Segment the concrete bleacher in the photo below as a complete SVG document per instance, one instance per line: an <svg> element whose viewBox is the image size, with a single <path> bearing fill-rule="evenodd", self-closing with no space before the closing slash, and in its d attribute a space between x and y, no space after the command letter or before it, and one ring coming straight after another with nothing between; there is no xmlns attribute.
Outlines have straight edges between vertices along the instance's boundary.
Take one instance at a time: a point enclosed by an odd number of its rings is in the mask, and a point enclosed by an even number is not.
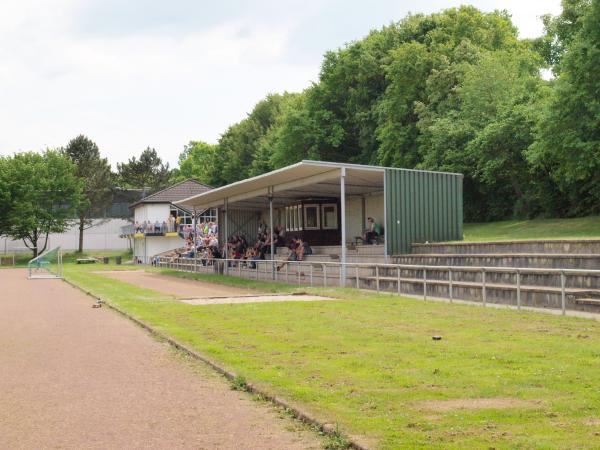
<svg viewBox="0 0 600 450"><path fill-rule="evenodd" d="M600 270L600 240L536 240L532 241L512 241L502 242L413 244L411 254L393 256L392 262L405 265L447 266L456 267L486 267L487 301L515 305L517 293L517 273L502 271L508 268L541 269L531 273L523 273L519 275L523 305L555 308L561 305L561 274L543 269L569 269L582 271L576 274L568 274L565 279L567 308L587 311L600 312L600 275L587 271ZM453 273L453 287L457 298L482 301L481 273L458 270ZM449 289L448 270L428 270L427 276L430 280L428 288L432 296L447 297ZM402 270L401 277L407 284L406 289L416 293L422 292L422 271ZM397 282L380 280L380 285L387 289L397 289ZM397 278L397 271L392 275Z"/></svg>

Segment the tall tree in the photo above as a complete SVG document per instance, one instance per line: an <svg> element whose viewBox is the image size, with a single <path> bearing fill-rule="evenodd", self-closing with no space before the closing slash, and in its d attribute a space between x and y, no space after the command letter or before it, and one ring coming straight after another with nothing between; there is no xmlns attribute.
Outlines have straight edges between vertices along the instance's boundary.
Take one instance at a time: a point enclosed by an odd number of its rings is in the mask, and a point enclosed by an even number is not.
<svg viewBox="0 0 600 450"><path fill-rule="evenodd" d="M12 199L10 193L10 187L8 178L2 175L8 173L8 158L0 156L0 205L3 205L0 208L0 236L5 235L8 231L8 214L12 206Z"/></svg>
<svg viewBox="0 0 600 450"><path fill-rule="evenodd" d="M168 185L170 177L169 163L164 163L154 148L147 147L141 154L138 160L135 156L129 159L127 163L117 163L119 181L122 183L122 187L137 188L148 188L152 191L160 190Z"/></svg>
<svg viewBox="0 0 600 450"><path fill-rule="evenodd" d="M536 40L535 45L547 62L553 68L553 72L557 75L560 73L561 61L563 56L575 37L580 31L583 25L583 19L591 3L591 0L562 0L562 11L558 16L546 15L542 16L542 20L545 28L545 34Z"/></svg>
<svg viewBox="0 0 600 450"><path fill-rule="evenodd" d="M77 211L79 220L79 232L78 251L83 252L84 231L93 226L93 217L97 217L105 212L112 199L112 191L111 168L106 158L102 158L96 144L84 135L80 135L70 141L65 150L66 154L70 157L76 167L76 174L83 183L83 198Z"/></svg>
<svg viewBox="0 0 600 450"><path fill-rule="evenodd" d="M210 186L216 186L224 184L220 178L217 145L199 141L192 141L184 147L184 151L179 155L179 167L172 181L182 181L186 179L192 178Z"/></svg>
<svg viewBox="0 0 600 450"><path fill-rule="evenodd" d="M568 42L560 66L560 72L555 84L552 96L548 103L537 131L536 141L532 144L529 156L533 163L550 171L552 177L559 186L564 196L569 199L570 206L563 213L576 215L600 212L600 76L600 26L600 0L593 0L586 9L581 21L581 27Z"/></svg>
<svg viewBox="0 0 600 450"><path fill-rule="evenodd" d="M32 250L34 257L46 250L49 233L63 233L71 224L77 214L79 203L82 199L82 183L76 175L76 167L62 151L48 150L42 154L31 152L19 153L4 160L3 168L0 172L0 185L8 186L8 197L10 201L5 212L5 233L15 239L22 239L25 245Z"/></svg>

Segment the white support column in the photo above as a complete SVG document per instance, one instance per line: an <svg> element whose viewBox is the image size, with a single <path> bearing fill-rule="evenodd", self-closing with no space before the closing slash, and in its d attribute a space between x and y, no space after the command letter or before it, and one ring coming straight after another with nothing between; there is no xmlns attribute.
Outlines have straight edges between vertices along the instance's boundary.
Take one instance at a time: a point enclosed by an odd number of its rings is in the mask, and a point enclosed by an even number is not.
<svg viewBox="0 0 600 450"><path fill-rule="evenodd" d="M194 257L196 260L197 256L197 212L195 207L194 205L193 212L193 234L192 232L193 239L193 243Z"/></svg>
<svg viewBox="0 0 600 450"><path fill-rule="evenodd" d="M271 235L271 243L270 247L271 255L271 260L274 260L275 247L275 243L273 240L274 236L273 217L273 189L271 186L269 189L269 215L270 213L269 219L270 223L269 224ZM272 279L275 280L275 264L276 263L272 262Z"/></svg>
<svg viewBox="0 0 600 450"><path fill-rule="evenodd" d="M383 176L383 184L384 212L383 217L384 215L384 225L383 223L384 231L384 255L386 263L388 262L388 237L389 233L387 219L388 212L387 211L387 173L388 172L384 171Z"/></svg>
<svg viewBox="0 0 600 450"><path fill-rule="evenodd" d="M341 257L342 269L340 272L340 286L345 286L346 274L346 259L347 254L346 231L346 199L345 184L346 168L342 166L340 174L340 186L341 220Z"/></svg>
<svg viewBox="0 0 600 450"><path fill-rule="evenodd" d="M224 253L226 253L222 256L226 259L228 256L228 245L227 247L228 239L228 198L224 198L224 217L223 240L224 242L219 244L222 244L224 249ZM224 269L224 273L228 275L228 263L229 262L225 261Z"/></svg>

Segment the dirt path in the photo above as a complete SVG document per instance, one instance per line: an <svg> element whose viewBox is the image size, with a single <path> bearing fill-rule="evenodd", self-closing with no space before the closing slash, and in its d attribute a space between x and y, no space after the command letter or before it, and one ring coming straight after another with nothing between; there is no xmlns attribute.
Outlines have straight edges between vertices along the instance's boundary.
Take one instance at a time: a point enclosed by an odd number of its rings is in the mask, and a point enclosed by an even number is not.
<svg viewBox="0 0 600 450"><path fill-rule="evenodd" d="M93 309L91 299L63 282L56 280L26 280L24 270L0 270L0 448L184 448L207 449L294 449L319 448L320 443L312 433L298 430L294 422L279 417L278 412L265 404L254 402L245 395L230 390L226 382L201 365L185 361L167 346L154 340L141 329L107 308Z"/></svg>

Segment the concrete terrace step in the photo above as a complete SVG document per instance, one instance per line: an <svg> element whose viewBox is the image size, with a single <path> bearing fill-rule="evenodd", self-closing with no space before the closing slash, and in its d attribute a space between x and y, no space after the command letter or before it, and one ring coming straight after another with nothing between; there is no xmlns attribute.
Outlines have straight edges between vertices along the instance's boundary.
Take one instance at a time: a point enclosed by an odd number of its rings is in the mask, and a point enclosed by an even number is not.
<svg viewBox="0 0 600 450"><path fill-rule="evenodd" d="M575 298L575 303L581 305L586 305L600 307L600 299L592 298L577 298L576 300Z"/></svg>
<svg viewBox="0 0 600 450"><path fill-rule="evenodd" d="M507 267L546 268L600 269L600 254L565 254L523 253L469 254L453 253L439 253L429 254L423 253L392 256L391 261L400 264L416 264L429 265Z"/></svg>
<svg viewBox="0 0 600 450"><path fill-rule="evenodd" d="M600 239L589 239L587 240L538 240L516 241L472 242L438 243L412 244L412 254L503 254L512 253L557 254L600 254Z"/></svg>
<svg viewBox="0 0 600 450"><path fill-rule="evenodd" d="M561 293L560 287L540 286L535 286L521 285L520 288L523 291L541 292L552 293ZM600 296L600 290L594 290L578 288L566 288L565 291L567 295L577 296L595 294ZM508 284L486 283L486 289L492 289L517 290L516 285ZM482 289L481 283L475 282L453 281L453 287L466 287ZM410 278L400 277L400 283L411 283L423 286L423 278ZM433 280L427 279L427 285L440 285L449 286L449 280ZM385 277L379 277L380 282L384 281L386 282L397 283L397 277ZM363 276L359 279L370 281L377 281L377 277L373 276ZM595 300L600 306L600 299L586 299L589 300Z"/></svg>
<svg viewBox="0 0 600 450"><path fill-rule="evenodd" d="M519 293L520 291L520 305L525 306L560 309L562 304L562 295L560 287L532 285L521 285L518 292L516 285L510 284L486 283L486 302L516 306L519 304ZM600 305L600 299L596 300L592 297L600 295L600 290L593 290L577 288L567 288L565 292L565 305L567 309L598 313ZM483 289L481 283L477 282L453 281L452 286L453 298L478 302L483 302ZM379 291L398 293L397 277L379 277L379 283L374 276L359 277L361 288L376 289L379 284ZM427 295L431 297L450 298L450 284L448 280L431 280L427 279ZM402 294L422 296L424 292L422 278L413 278L401 277L400 287Z"/></svg>

